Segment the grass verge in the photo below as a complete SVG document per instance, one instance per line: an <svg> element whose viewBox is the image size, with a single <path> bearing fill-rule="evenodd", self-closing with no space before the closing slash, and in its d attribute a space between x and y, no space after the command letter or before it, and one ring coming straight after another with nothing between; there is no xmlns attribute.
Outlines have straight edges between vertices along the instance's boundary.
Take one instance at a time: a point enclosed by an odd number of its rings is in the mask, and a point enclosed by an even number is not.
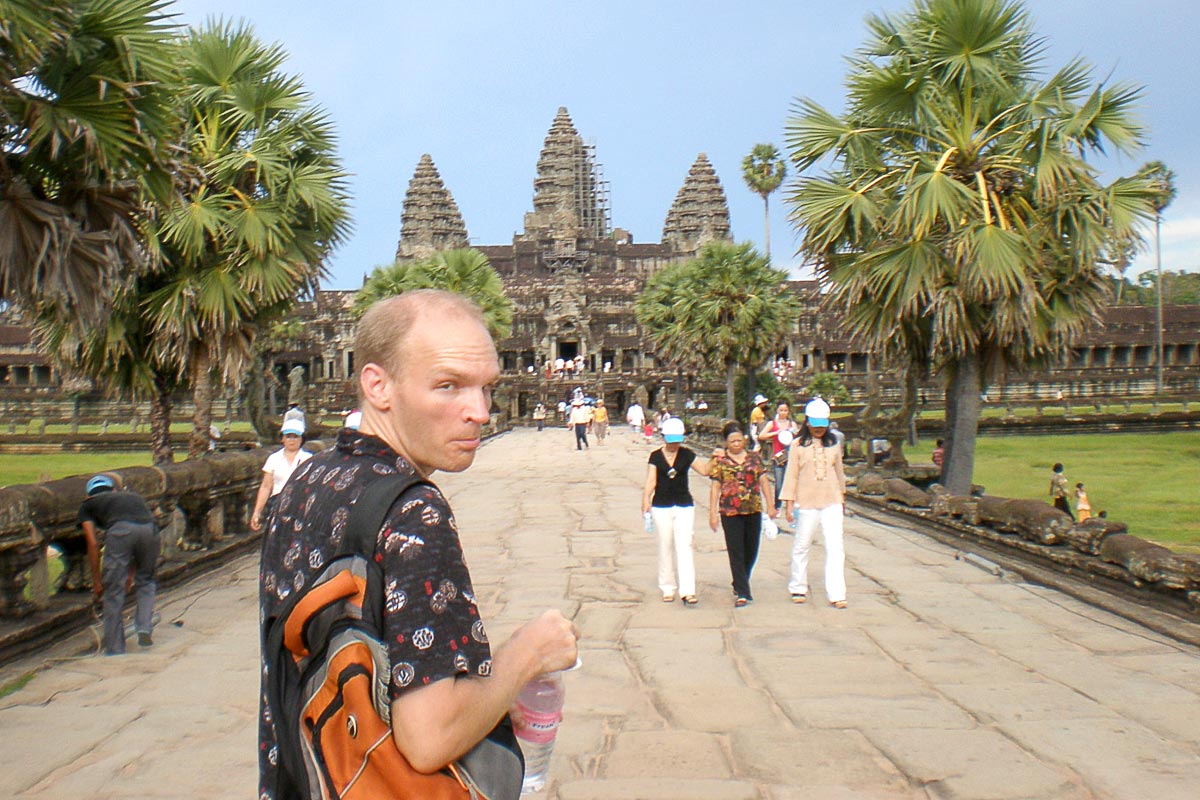
<svg viewBox="0 0 1200 800"><path fill-rule="evenodd" d="M138 452L120 451L82 452L42 454L7 454L0 458L0 486L8 486L56 479L73 475L88 474L131 466L152 466L152 458L149 451Z"/></svg>
<svg viewBox="0 0 1200 800"><path fill-rule="evenodd" d="M1076 482L1084 482L1094 513L1107 509L1109 518L1129 524L1130 533L1182 551L1200 553L1200 431L1147 434L1126 433L978 438L974 480L985 487L988 494L1010 497L1047 499L1051 466L1062 461L1072 490ZM915 460L927 460L932 443L922 442L911 456Z"/></svg>

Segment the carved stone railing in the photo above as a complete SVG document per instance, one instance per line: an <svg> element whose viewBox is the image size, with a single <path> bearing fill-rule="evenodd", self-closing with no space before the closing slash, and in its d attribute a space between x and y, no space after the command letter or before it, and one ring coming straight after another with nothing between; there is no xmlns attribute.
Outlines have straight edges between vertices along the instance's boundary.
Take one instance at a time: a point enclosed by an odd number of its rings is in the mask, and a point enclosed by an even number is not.
<svg viewBox="0 0 1200 800"><path fill-rule="evenodd" d="M1173 600L1175 606L1200 619L1200 556L1181 553L1129 534L1126 523L1095 518L1079 523L1068 514L1040 500L1004 498L984 495L958 496L947 493L939 484L929 482L937 469L917 466L910 480L866 470L854 476L858 497L886 505L890 510L955 528L987 542L1037 557L1061 571L1106 578L1126 586L1139 594Z"/></svg>
<svg viewBox="0 0 1200 800"><path fill-rule="evenodd" d="M162 532L161 576L165 573L190 574L199 564L258 538L248 527L262 475L262 466L273 447L236 452L211 454L203 458L157 467L129 467L105 472L146 499ZM84 534L77 524L78 508L85 498L86 474L40 483L0 488L0 643L8 634L8 621L24 618L49 605L56 592L82 592L91 588ZM487 438L512 429L507 415L495 414L481 433ZM49 546L59 551L65 570L53 586L49 579ZM309 441L304 448L316 452L326 445L320 441Z"/></svg>
<svg viewBox="0 0 1200 800"><path fill-rule="evenodd" d="M21 617L46 606L57 589L82 590L90 587L84 535L77 523L78 508L85 497L86 474L38 484L19 485L0 489L0 617ZM180 553L204 550L227 537L247 534L255 496L262 479L261 468L270 450L262 448L250 451L215 454L201 459L157 467L132 467L106 472L119 478L123 486L145 497L163 531L163 560L180 559ZM48 551L50 545L61 552L64 566L63 578L52 587L48 578Z"/></svg>

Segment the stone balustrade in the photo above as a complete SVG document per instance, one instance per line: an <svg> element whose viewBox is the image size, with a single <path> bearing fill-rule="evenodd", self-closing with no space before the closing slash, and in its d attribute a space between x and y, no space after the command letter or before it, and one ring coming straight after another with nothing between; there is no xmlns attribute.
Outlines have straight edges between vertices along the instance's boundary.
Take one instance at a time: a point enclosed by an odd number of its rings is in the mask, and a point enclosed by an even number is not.
<svg viewBox="0 0 1200 800"><path fill-rule="evenodd" d="M145 496L163 533L163 559L168 562L185 552L204 550L229 535L246 534L268 449L261 448L249 451L213 454L204 458L157 467L129 467L105 473L119 477L123 486ZM77 526L78 507L85 498L87 474L37 484L19 485L0 489L0 617L21 617L46 606L57 588L49 584L48 546L61 552L65 570L57 586L83 590L90 586L90 574L86 567L86 545L82 529Z"/></svg>
<svg viewBox="0 0 1200 800"><path fill-rule="evenodd" d="M237 549L239 536L246 543L258 536L249 532L249 520L262 478L262 466L274 447L209 455L203 458L157 467L131 467L105 472L118 478L124 487L137 492L147 500L162 531L163 550L160 562L160 580L165 573L187 574L210 556ZM91 587L91 576L86 564L86 538L77 523L78 507L83 501L89 473L41 483L0 488L0 642L6 641L6 621L28 617L47 607L58 590L83 591ZM494 414L482 431L484 439L512 429L505 414ZM49 577L50 547L60 552L65 570L52 587ZM303 446L314 453L325 448L323 441L309 441ZM18 632L13 640L24 637L26 632Z"/></svg>
<svg viewBox="0 0 1200 800"><path fill-rule="evenodd" d="M1111 578L1144 594L1172 598L1194 615L1200 615L1200 556L1177 552L1129 534L1125 523L1095 518L1082 522L1040 500L1003 498L985 495L955 496L936 483L930 485L929 471L918 465L911 471L923 474L889 477L876 471L853 469L854 490L860 499L874 498L896 512L950 525L990 542L1039 556L1063 571Z"/></svg>

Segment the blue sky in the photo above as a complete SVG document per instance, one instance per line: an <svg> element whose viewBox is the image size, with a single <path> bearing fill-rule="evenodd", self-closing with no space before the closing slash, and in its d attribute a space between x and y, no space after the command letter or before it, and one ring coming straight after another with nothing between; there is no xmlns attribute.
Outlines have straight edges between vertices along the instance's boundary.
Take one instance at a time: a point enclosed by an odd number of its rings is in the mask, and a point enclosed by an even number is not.
<svg viewBox="0 0 1200 800"><path fill-rule="evenodd" d="M845 57L864 41L866 15L907 8L901 0L610 0L588 3L571 0L434 0L430 2L355 0L339 4L301 0L176 0L170 9L182 24L198 24L211 16L249 21L261 39L281 43L290 55L288 65L336 122L343 164L352 175L354 233L329 263L328 288L357 288L369 270L392 259L398 239L404 191L422 152L431 154L463 214L473 244L508 244L531 208L536 159L558 106L566 106L583 138L592 143L611 187L612 224L631 231L635 241L659 241L665 215L698 152L707 152L726 190L736 239L764 243L762 204L740 178L740 161L756 142L781 143L792 100L806 95L837 111L842 106ZM1133 158L1110 158L1101 165L1109 176L1133 172L1146 160L1161 159L1176 172L1179 196L1165 214L1162 264L1168 269L1200 270L1200 153L1194 143L1200 127L1194 92L1200 84L1200 60L1195 53L1200 4L1192 0L1028 0L1038 33L1047 39L1047 72L1080 55L1095 66L1095 79L1132 82L1146 87L1139 113L1148 130L1147 147ZM797 240L778 192L772 199L772 250L775 261L804 274L793 255ZM1148 253L1134 265L1133 274L1154 266Z"/></svg>

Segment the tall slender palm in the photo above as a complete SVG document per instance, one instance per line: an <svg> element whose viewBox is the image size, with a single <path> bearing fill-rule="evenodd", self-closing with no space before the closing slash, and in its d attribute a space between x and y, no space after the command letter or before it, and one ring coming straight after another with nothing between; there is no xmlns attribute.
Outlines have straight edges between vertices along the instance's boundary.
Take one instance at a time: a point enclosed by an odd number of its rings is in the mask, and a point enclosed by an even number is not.
<svg viewBox="0 0 1200 800"><path fill-rule="evenodd" d="M235 380L249 359L259 327L317 288L325 259L348 232L347 195L330 122L297 79L281 72L286 55L280 46L261 43L247 25L212 22L185 37L182 58L186 157L198 172L181 203L165 210L151 233L151 244L160 249L166 262L163 286L145 296L142 308L152 320L154 341L163 362L178 364L192 388L195 406L188 456L200 456L207 447L216 378Z"/></svg>
<svg viewBox="0 0 1200 800"><path fill-rule="evenodd" d="M770 233L769 195L779 188L786 176L786 162L782 159L775 145L764 143L755 145L751 152L742 160L742 171L744 179L750 189L761 196L764 202L765 250L767 261L771 261Z"/></svg>
<svg viewBox="0 0 1200 800"><path fill-rule="evenodd" d="M1161 394L1163 390L1163 279L1161 257L1161 224L1163 212L1175 198L1177 191L1174 182L1174 173L1162 161L1152 161L1142 166L1138 174L1151 182L1154 192L1152 201L1154 211L1156 276L1156 394Z"/></svg>
<svg viewBox="0 0 1200 800"><path fill-rule="evenodd" d="M1082 328L1099 314L1108 292L1097 263L1111 237L1150 216L1148 180L1127 177L1102 186L1084 156L1107 144L1124 153L1137 148L1142 134L1130 113L1140 91L1123 84L1090 85L1090 68L1078 59L1041 81L1039 55L1044 48L1022 4L1008 0L918 0L901 15L868 18L869 39L849 64L847 111L839 117L807 98L798 102L786 128L791 158L800 169L831 163L826 175L804 177L790 197L792 222L803 231L802 252L814 261L853 331L886 355L932 366L947 375L947 451L943 471L950 490L965 494L971 483L981 390L989 374L1058 357Z"/></svg>
<svg viewBox="0 0 1200 800"><path fill-rule="evenodd" d="M175 30L163 12L164 0L0 0L0 298L17 301L30 308L47 303L84 325L97 322L115 284L147 263L139 232L139 216L146 199L167 200L173 192L164 150L176 122L172 96L175 74L171 41Z"/></svg>
<svg viewBox="0 0 1200 800"><path fill-rule="evenodd" d="M722 369L726 380L726 416L732 419L735 414L734 378L738 365L756 366L778 347L799 316L799 298L786 286L787 272L775 269L748 243L710 242L694 260L670 266L652 277L634 307L639 321L670 359L695 358L704 366Z"/></svg>
<svg viewBox="0 0 1200 800"><path fill-rule="evenodd" d="M398 262L375 269L355 298L355 312L361 314L376 301L412 290L424 288L436 288L458 293L474 301L481 307L488 330L496 340L507 337L511 331L514 304L505 294L502 280L483 253L475 248L460 248L439 252L428 258L410 262Z"/></svg>

